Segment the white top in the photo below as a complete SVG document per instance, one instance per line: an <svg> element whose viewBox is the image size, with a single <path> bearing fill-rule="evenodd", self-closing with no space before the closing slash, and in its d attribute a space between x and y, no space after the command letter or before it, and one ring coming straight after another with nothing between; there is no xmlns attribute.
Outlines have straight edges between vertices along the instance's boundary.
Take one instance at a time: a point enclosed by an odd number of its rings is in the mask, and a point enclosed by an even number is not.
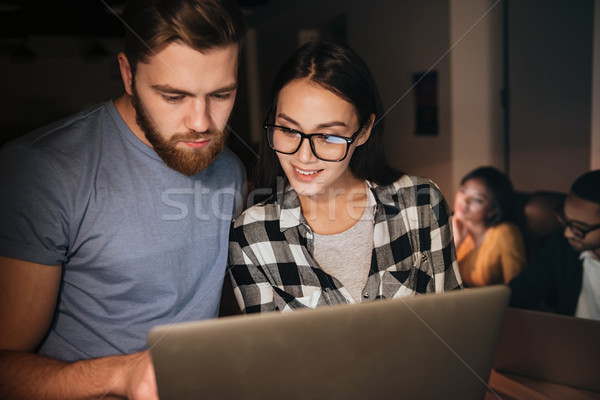
<svg viewBox="0 0 600 400"><path fill-rule="evenodd" d="M593 257L591 251L585 251L579 256L583 261L583 271L582 288L575 314L576 317L586 318L600 320L600 260Z"/></svg>

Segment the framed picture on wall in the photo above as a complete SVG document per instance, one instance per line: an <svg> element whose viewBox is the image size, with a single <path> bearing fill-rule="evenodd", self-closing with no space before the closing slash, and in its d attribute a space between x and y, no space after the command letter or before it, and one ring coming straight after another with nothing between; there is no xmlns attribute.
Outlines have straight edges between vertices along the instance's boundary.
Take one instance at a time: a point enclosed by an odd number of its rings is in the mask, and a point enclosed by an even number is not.
<svg viewBox="0 0 600 400"><path fill-rule="evenodd" d="M438 89L438 71L430 71L426 72L413 73L413 87L415 110L415 133L418 135L437 135L439 130Z"/></svg>

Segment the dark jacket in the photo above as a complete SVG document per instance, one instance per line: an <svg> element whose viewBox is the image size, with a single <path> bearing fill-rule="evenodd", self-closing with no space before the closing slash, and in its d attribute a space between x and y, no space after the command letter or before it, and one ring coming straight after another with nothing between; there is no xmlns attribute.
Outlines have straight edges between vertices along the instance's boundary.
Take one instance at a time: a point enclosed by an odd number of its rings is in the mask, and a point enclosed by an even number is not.
<svg viewBox="0 0 600 400"><path fill-rule="evenodd" d="M582 284L582 277L583 271L582 262L579 258L580 253L575 251L568 243L561 230L552 235L543 246L537 258L523 270L521 274L513 279L509 284L512 292L509 306L523 308L538 309L543 306L548 307L556 313L573 316L575 313Z"/></svg>

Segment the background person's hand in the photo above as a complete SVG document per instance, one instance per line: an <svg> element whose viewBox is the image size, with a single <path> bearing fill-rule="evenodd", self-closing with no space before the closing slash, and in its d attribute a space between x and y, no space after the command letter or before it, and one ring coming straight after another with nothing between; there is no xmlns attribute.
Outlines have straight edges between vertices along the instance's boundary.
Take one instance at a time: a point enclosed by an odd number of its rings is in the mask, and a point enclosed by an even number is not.
<svg viewBox="0 0 600 400"><path fill-rule="evenodd" d="M466 226L462 220L458 217L455 214L452 218L452 222L453 232L455 247L458 249L467 235L468 234Z"/></svg>

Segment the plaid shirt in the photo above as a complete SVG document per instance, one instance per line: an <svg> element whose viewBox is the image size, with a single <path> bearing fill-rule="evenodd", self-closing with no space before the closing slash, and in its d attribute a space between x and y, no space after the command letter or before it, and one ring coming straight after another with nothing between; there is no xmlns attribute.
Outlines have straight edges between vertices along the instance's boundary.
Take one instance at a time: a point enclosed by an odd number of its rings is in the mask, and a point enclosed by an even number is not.
<svg viewBox="0 0 600 400"><path fill-rule="evenodd" d="M340 282L320 269L313 257L313 234L301 212L299 200L296 192L290 188L263 202L251 207L234 220L230 235L229 258L229 271L240 308L246 313L293 309L356 302ZM380 186L367 181L369 202L374 202L374 231L372 259L366 286L362 292L362 301L396 298L420 293L437 292L462 288L451 229L449 208L438 187L428 179L406 175L390 185Z"/></svg>

